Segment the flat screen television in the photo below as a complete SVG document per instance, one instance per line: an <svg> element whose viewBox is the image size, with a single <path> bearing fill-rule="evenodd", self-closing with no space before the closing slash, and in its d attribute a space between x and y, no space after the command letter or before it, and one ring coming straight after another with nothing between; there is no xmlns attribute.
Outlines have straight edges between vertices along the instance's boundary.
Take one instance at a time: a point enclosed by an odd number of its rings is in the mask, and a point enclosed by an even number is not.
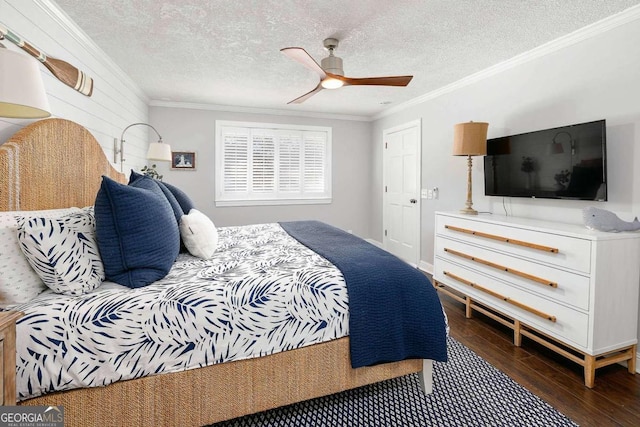
<svg viewBox="0 0 640 427"><path fill-rule="evenodd" d="M487 154L484 159L485 195L498 196L600 201L607 201L606 158L606 131L605 120L595 121L491 139L487 140Z"/></svg>

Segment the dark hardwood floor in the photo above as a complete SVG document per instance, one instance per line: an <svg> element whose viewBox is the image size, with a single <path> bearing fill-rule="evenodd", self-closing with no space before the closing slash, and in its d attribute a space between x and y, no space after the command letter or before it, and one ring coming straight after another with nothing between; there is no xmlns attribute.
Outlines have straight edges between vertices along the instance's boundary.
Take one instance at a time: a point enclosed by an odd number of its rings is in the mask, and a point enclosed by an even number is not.
<svg viewBox="0 0 640 427"><path fill-rule="evenodd" d="M465 318L463 305L440 291L439 295L449 319L450 335L533 393L538 396L582 426L640 426L640 375L631 375L625 367L618 364L596 370L595 388L591 389L584 386L582 367L558 355L529 339L523 337L522 347L517 347L512 344L513 333L510 329L475 311L471 319Z"/></svg>

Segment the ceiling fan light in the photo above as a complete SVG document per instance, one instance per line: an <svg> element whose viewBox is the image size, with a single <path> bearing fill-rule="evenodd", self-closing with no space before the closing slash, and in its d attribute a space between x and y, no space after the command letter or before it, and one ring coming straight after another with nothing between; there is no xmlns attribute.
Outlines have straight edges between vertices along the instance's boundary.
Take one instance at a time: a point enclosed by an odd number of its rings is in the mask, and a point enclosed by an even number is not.
<svg viewBox="0 0 640 427"><path fill-rule="evenodd" d="M328 78L323 79L321 83L322 87L326 89L336 89L341 87L345 84L344 83L343 81L335 78L330 77L326 77Z"/></svg>

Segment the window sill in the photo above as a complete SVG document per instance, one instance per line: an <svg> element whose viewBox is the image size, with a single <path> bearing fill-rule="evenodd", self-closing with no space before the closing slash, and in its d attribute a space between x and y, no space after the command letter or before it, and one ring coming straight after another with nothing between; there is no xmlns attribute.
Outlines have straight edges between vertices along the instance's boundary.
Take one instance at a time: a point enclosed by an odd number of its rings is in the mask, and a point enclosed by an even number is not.
<svg viewBox="0 0 640 427"><path fill-rule="evenodd" d="M332 198L327 198L325 199L289 199L267 200L233 200L215 201L215 207L251 206L266 206L289 205L300 205L323 204L332 204Z"/></svg>

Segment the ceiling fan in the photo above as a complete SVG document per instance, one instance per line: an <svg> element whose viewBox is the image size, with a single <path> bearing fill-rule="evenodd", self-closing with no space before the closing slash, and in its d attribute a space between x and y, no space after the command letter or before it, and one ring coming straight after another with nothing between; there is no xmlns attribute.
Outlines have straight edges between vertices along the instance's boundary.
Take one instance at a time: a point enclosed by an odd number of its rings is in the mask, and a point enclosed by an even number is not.
<svg viewBox="0 0 640 427"><path fill-rule="evenodd" d="M329 52L329 56L321 60L321 66L302 48L298 47L289 47L281 49L282 53L320 75L320 81L316 88L309 92L287 103L302 103L316 93L324 89L336 89L348 85L370 85L393 86L407 86L411 80L413 76L398 76L376 77L353 78L344 76L343 63L341 58L334 56L334 51L337 47L339 42L336 38L328 38L323 41L324 46Z"/></svg>

